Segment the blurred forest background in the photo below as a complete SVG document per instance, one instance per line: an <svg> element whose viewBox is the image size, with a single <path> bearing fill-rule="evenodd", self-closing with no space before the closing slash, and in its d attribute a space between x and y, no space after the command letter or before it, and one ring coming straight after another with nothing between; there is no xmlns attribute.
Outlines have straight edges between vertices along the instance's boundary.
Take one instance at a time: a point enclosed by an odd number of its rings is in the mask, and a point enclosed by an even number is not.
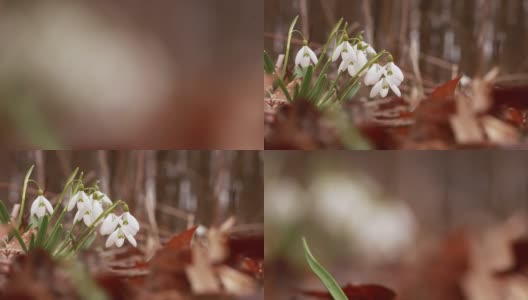
<svg viewBox="0 0 528 300"><path fill-rule="evenodd" d="M262 0L228 0L220 2L212 0L142 1L69 1L63 0L40 2L24 1L0 1L0 145L5 148L70 149L74 148L105 149L123 148L132 149L262 149L262 123L254 120L262 117L258 92L261 85L260 58L262 23Z"/></svg>
<svg viewBox="0 0 528 300"><path fill-rule="evenodd" d="M373 183L385 193L398 201L403 201L411 206L423 227L438 232L443 232L459 225L469 223L484 215L495 218L502 218L521 210L528 210L528 154L523 151L453 151L448 153L424 152L389 151L382 153L366 151L359 153L336 152L324 153L314 153L298 151L294 152L265 153L266 164L270 164L270 173L266 167L267 179L273 177L288 178L305 184L319 174L328 172L358 174L362 177L367 176L369 184Z"/></svg>
<svg viewBox="0 0 528 300"><path fill-rule="evenodd" d="M31 165L36 164L32 177L45 187L46 194L50 200L61 192L66 179L76 166L84 173L84 177L91 185L98 180L100 188L114 200L121 199L128 203L132 212L148 230L158 230L165 236L182 230L193 224L201 224L207 226L218 225L231 216L235 216L239 224L260 224L264 222L263 207L263 186L261 153L257 151L108 151L37 151L24 151L0 152L0 163L2 167L0 174L0 199L7 200L8 207L20 202L20 195L25 174ZM33 185L29 185L32 189L29 198L32 200L36 192Z"/></svg>
<svg viewBox="0 0 528 300"><path fill-rule="evenodd" d="M319 288L321 282L307 270L300 241L302 235L307 237L315 253L341 283L380 283L395 289L402 299L422 299L415 294L423 289L430 299L460 299L439 296L442 292L442 284L460 286L459 275L465 268L466 238L472 241L489 242L488 247L480 244L480 255L470 257L471 263L480 264L490 260L484 279L493 281L492 273L509 265L507 240L526 232L528 205L528 155L523 151L467 151L431 152L387 151L383 152L366 151L350 152L343 151L305 152L274 151L265 153L265 215L266 259L269 263L266 294L278 297L296 287ZM433 258L424 260L424 251L438 253ZM430 262L447 260L445 268ZM447 239L454 234L456 238L440 245L439 240ZM495 233L493 240L483 234L489 230ZM414 296L404 293L411 289ZM485 283L478 279L479 286Z"/></svg>
<svg viewBox="0 0 528 300"><path fill-rule="evenodd" d="M525 57L528 47L528 42L524 38L528 32L528 2L521 0L373 0L265 0L265 23L264 27L265 49L275 54L283 53L285 48L284 40L290 23L296 15L301 15L298 27L314 46L320 45L326 41L329 31L341 16L352 25L354 32L365 31L365 40L373 44L376 49L386 49L394 55L396 61L406 72L407 78L412 80L414 84L423 84L426 91L438 84L452 78L458 73L473 76L486 73L494 66L500 67L501 73L499 80L510 81L527 81L528 61ZM411 58L418 55L419 73L414 73Z"/></svg>

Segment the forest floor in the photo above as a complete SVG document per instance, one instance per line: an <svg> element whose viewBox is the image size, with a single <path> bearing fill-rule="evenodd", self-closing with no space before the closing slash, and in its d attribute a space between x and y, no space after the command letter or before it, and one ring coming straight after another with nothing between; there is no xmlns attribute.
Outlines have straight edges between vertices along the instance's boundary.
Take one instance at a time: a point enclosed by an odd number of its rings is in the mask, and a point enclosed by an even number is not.
<svg viewBox="0 0 528 300"><path fill-rule="evenodd" d="M336 104L331 111L318 109L311 101L296 99L290 102L272 97L264 97L265 129L265 149L379 149L383 150L396 149L432 149L437 150L487 148L524 148L527 129L528 103L528 86L512 82L496 81L497 71L493 70L482 78L477 78L461 82L462 77L457 77L435 88L426 95L394 97L370 100L353 99L345 103ZM270 87L270 78L265 79L265 87Z"/></svg>
<svg viewBox="0 0 528 300"><path fill-rule="evenodd" d="M263 299L263 231L261 225L242 225L236 226L233 217L219 227L201 231L197 225L177 234L164 236L158 241L143 235L138 235L139 248L128 246L120 248L101 250L87 250L80 253L78 257L67 261L53 260L46 251L36 249L24 255L18 243L13 242L1 251L0 280L0 299L183 299ZM0 233L5 236L10 230L4 224Z"/></svg>

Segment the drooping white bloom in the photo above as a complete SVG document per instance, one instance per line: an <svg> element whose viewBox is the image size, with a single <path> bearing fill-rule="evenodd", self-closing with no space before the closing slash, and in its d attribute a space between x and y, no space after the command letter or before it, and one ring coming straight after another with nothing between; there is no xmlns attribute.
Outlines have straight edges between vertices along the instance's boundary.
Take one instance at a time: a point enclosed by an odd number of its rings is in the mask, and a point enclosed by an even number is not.
<svg viewBox="0 0 528 300"><path fill-rule="evenodd" d="M104 220L102 224L100 229L100 233L103 235L107 235L111 233L116 229L120 222L121 218L121 217L116 216L114 213L110 213Z"/></svg>
<svg viewBox="0 0 528 300"><path fill-rule="evenodd" d="M389 62L385 67L385 76L387 80L394 84L399 85L403 82L404 78L403 72L401 70L397 65L392 62Z"/></svg>
<svg viewBox="0 0 528 300"><path fill-rule="evenodd" d="M48 213L51 214L49 215L53 214L53 208L51 204L43 195L39 195L33 202L31 206L30 213L31 216L36 215L39 219Z"/></svg>
<svg viewBox="0 0 528 300"><path fill-rule="evenodd" d="M376 84L380 80L382 75L384 75L385 69L386 68L382 66L377 63L376 63L371 66L366 75L364 81L365 85L369 86L372 85Z"/></svg>
<svg viewBox="0 0 528 300"><path fill-rule="evenodd" d="M137 220L134 216L128 212L124 212L121 216L117 216L112 213L107 216L104 220L101 226L100 231L101 235L106 235L110 234L106 242L106 247L109 247L114 244L118 247L122 247L125 237L134 247L138 246L134 237L140 229L140 226Z"/></svg>
<svg viewBox="0 0 528 300"><path fill-rule="evenodd" d="M371 91L370 96L371 98L377 96L378 94L382 97L386 97L390 88L398 97L401 97L401 92L398 87L400 86L404 79L402 71L393 62L389 62L386 66L383 67L375 63L369 70L365 78L364 84L369 85L374 85Z"/></svg>
<svg viewBox="0 0 528 300"><path fill-rule="evenodd" d="M140 227L139 223L136 218L129 213L130 212L125 212L120 218L120 225L125 231L134 235L139 231Z"/></svg>
<svg viewBox="0 0 528 300"><path fill-rule="evenodd" d="M82 205L78 210L74 217L73 223L75 223L81 220L88 226L92 225L103 212L103 210L101 202L97 200L90 200L90 201ZM102 222L100 220L98 223Z"/></svg>
<svg viewBox="0 0 528 300"><path fill-rule="evenodd" d="M67 210L70 211L74 208L77 203L77 209L81 210L85 205L90 206L91 206L91 199L84 191L80 190L72 197L71 198L68 204Z"/></svg>
<svg viewBox="0 0 528 300"><path fill-rule="evenodd" d="M91 209L86 210L86 211L83 216L83 220L87 227L91 225L96 221L103 212L103 208L102 207L101 202L96 200L97 201L92 201L92 205ZM97 222L100 224L101 220Z"/></svg>
<svg viewBox="0 0 528 300"><path fill-rule="evenodd" d="M388 94L389 88L399 97L401 97L401 93L397 85L392 82L391 82L385 77L382 78L382 79L375 84L371 91L370 95L371 99L379 94L383 98L387 96Z"/></svg>
<svg viewBox="0 0 528 300"><path fill-rule="evenodd" d="M353 53L355 54L349 56L347 60L343 60L340 65L338 69L339 74L340 73L346 70L348 70L348 72L352 77L357 76L363 76L366 72L366 70L360 71L368 62L368 60L365 54L361 52L362 53ZM361 71L361 74L357 74L360 72Z"/></svg>
<svg viewBox="0 0 528 300"><path fill-rule="evenodd" d="M334 62L338 59L340 55L343 61L347 60L353 55L355 55L355 51L351 44L347 41L344 41L336 48L334 52L332 57L332 61Z"/></svg>
<svg viewBox="0 0 528 300"><path fill-rule="evenodd" d="M350 59L346 60L343 60L340 64L338 68L338 73L341 73L345 71L350 68L352 68L352 72L354 69L354 60Z"/></svg>
<svg viewBox="0 0 528 300"><path fill-rule="evenodd" d="M300 65L303 69L308 67L311 63L316 64L317 64L318 60L316 54L306 45L299 50L299 51L296 56L295 62L295 66Z"/></svg>
<svg viewBox="0 0 528 300"><path fill-rule="evenodd" d="M115 231L110 234L106 241L105 246L108 247L112 246L114 244L118 247L119 247L123 246L125 238L135 247L137 246L137 242L132 234L124 230L120 227L118 227Z"/></svg>
<svg viewBox="0 0 528 300"><path fill-rule="evenodd" d="M360 41L356 46L357 51L362 51L369 55L376 55L377 53L371 45L363 41Z"/></svg>
<svg viewBox="0 0 528 300"><path fill-rule="evenodd" d="M358 72L368 63L368 59L366 54L363 52L358 52L357 55L357 64L356 68L357 68L356 72ZM358 75L360 76L363 76L367 71L366 69L360 72L362 73Z"/></svg>
<svg viewBox="0 0 528 300"><path fill-rule="evenodd" d="M95 191L93 194L93 198L96 198L102 201L103 204L112 205L112 202L108 196L104 193L100 191Z"/></svg>

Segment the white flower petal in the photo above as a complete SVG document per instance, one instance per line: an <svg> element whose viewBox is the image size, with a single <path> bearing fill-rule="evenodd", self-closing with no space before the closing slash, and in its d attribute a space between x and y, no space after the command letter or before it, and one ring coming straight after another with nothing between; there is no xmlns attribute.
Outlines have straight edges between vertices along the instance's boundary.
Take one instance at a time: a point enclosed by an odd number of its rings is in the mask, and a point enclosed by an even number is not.
<svg viewBox="0 0 528 300"><path fill-rule="evenodd" d="M84 203L86 204L84 205L91 205L93 201L92 199L93 198L89 196L84 192L82 192L81 195L82 198Z"/></svg>
<svg viewBox="0 0 528 300"><path fill-rule="evenodd" d="M118 230L116 230L111 234L110 234L106 241L105 246L105 247L109 247L115 243L118 238Z"/></svg>
<svg viewBox="0 0 528 300"><path fill-rule="evenodd" d="M92 218L90 214L86 214L83 216L83 220L86 226L90 226L93 222Z"/></svg>
<svg viewBox="0 0 528 300"><path fill-rule="evenodd" d="M393 75L389 75L384 78L390 83L398 86L401 85L402 81L401 81Z"/></svg>
<svg viewBox="0 0 528 300"><path fill-rule="evenodd" d="M105 194L101 200L104 204L112 205L113 204L109 197L106 195Z"/></svg>
<svg viewBox="0 0 528 300"><path fill-rule="evenodd" d="M383 80L381 80L375 84L372 89L370 94L370 98L373 98L379 94L382 88L383 84Z"/></svg>
<svg viewBox="0 0 528 300"><path fill-rule="evenodd" d="M344 59L351 59L355 60L357 55L356 51L348 41L346 44L346 52L343 58Z"/></svg>
<svg viewBox="0 0 528 300"><path fill-rule="evenodd" d="M35 215L37 211L37 210L39 207L40 202L38 196L33 202L31 206L30 213L30 215Z"/></svg>
<svg viewBox="0 0 528 300"><path fill-rule="evenodd" d="M114 228L116 227L112 227L114 218L112 214L109 214L103 221L103 222L100 228L100 233L101 235L105 235L109 234L116 229Z"/></svg>
<svg viewBox="0 0 528 300"><path fill-rule="evenodd" d="M131 227L127 225L121 227L122 231L126 233L127 234L133 235L133 236L137 234L138 231Z"/></svg>
<svg viewBox="0 0 528 300"><path fill-rule="evenodd" d="M345 47L345 42L342 43L335 49L332 57L332 61L335 62L339 57L343 50L344 45Z"/></svg>
<svg viewBox="0 0 528 300"><path fill-rule="evenodd" d="M124 218L128 221L129 226L130 226L136 230L137 231L139 231L140 227L139 223L135 217L131 214L129 212L125 212L124 214Z"/></svg>
<svg viewBox="0 0 528 300"><path fill-rule="evenodd" d="M76 223L82 219L84 214L84 212L80 210L78 210L74 217L73 223L75 224Z"/></svg>
<svg viewBox="0 0 528 300"><path fill-rule="evenodd" d="M124 243L125 238L124 237L122 238L118 238L115 243L117 247L122 247Z"/></svg>
<svg viewBox="0 0 528 300"><path fill-rule="evenodd" d="M137 247L137 243L134 237L130 234L127 234L125 231L125 236L128 241L135 247Z"/></svg>
<svg viewBox="0 0 528 300"><path fill-rule="evenodd" d="M388 64L390 65L390 69L392 72L394 77L398 79L401 83L402 82L404 81L404 77L403 73L399 67L395 64L392 62Z"/></svg>
<svg viewBox="0 0 528 300"><path fill-rule="evenodd" d="M45 206L40 206L39 204L39 207L37 209L36 214L38 218L42 218L45 214L46 213L46 209Z"/></svg>
<svg viewBox="0 0 528 300"><path fill-rule="evenodd" d="M111 205L112 203L112 202L108 196L104 193L100 191L95 191L94 193L100 200L103 204L106 204Z"/></svg>
<svg viewBox="0 0 528 300"><path fill-rule="evenodd" d="M92 208L92 212L91 213L93 217L94 222L103 212L102 204L98 201L94 201Z"/></svg>
<svg viewBox="0 0 528 300"><path fill-rule="evenodd" d="M359 72L368 62L368 60L364 52L359 52L361 53L358 53L357 57L356 72ZM366 70L363 70L361 74L358 75L363 76L366 72Z"/></svg>
<svg viewBox="0 0 528 300"><path fill-rule="evenodd" d="M75 205L80 197L81 197L80 192L79 190L74 196L70 198L70 200L68 204L67 210L70 211L75 207Z"/></svg>
<svg viewBox="0 0 528 300"><path fill-rule="evenodd" d="M393 92L399 97L401 97L401 92L397 86L393 84L388 83L390 84L389 85Z"/></svg>
<svg viewBox="0 0 528 300"><path fill-rule="evenodd" d="M365 77L364 83L368 86L373 85L379 81L383 72L383 71L382 67L378 64L374 64L368 71Z"/></svg>
<svg viewBox="0 0 528 300"><path fill-rule="evenodd" d="M304 56L304 47L302 47L297 54L295 60L295 65L300 65L301 63L301 61Z"/></svg>
<svg viewBox="0 0 528 300"><path fill-rule="evenodd" d="M42 202L49 213L50 215L53 214L53 208L50 202L43 196L40 197L42 197L41 200L41 204Z"/></svg>
<svg viewBox="0 0 528 300"><path fill-rule="evenodd" d="M341 73L347 69L348 65L350 62L346 60L343 60L340 64L339 68L338 69L338 73Z"/></svg>
<svg viewBox="0 0 528 300"><path fill-rule="evenodd" d="M387 86L385 89L385 85L380 92L380 96L383 98L384 98L388 95L389 89Z"/></svg>
<svg viewBox="0 0 528 300"><path fill-rule="evenodd" d="M313 63L316 64L318 63L318 59L314 51L313 51L307 46L306 45L306 50Z"/></svg>
<svg viewBox="0 0 528 300"><path fill-rule="evenodd" d="M357 71L354 64L353 65L352 63L348 65L348 71L350 75L350 76L354 77L356 75Z"/></svg>
<svg viewBox="0 0 528 300"><path fill-rule="evenodd" d="M377 53L371 45L368 45L367 50L366 48L367 53L372 55L376 55Z"/></svg>

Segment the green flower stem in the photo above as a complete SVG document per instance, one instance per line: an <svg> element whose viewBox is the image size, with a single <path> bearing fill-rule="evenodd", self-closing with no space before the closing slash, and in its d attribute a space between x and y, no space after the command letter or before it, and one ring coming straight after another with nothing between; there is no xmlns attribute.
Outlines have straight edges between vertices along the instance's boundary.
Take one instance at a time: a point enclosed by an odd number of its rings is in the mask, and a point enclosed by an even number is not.
<svg viewBox="0 0 528 300"><path fill-rule="evenodd" d="M58 201L56 205L56 208L60 208L61 205L64 197L67 190L73 183L79 168L76 168L72 173L68 179L59 197ZM64 206L64 207L61 213L56 221L51 233L51 237L55 234L58 229L67 210L67 206ZM57 209L55 209L50 217L50 224L57 211ZM74 195L74 189L72 189L72 195ZM78 182L77 187L81 184L79 183Z"/></svg>
<svg viewBox="0 0 528 300"><path fill-rule="evenodd" d="M32 165L26 174L23 185L20 211L19 212L19 216L16 228L17 232L19 230L22 222L22 220L25 204L27 188L29 180L29 178L31 175L34 165Z"/></svg>
<svg viewBox="0 0 528 300"><path fill-rule="evenodd" d="M334 89L330 90L322 99L319 104L320 108L321 107L326 104L329 100L330 99L331 99L334 94L337 94L337 92L334 87Z"/></svg>
<svg viewBox="0 0 528 300"><path fill-rule="evenodd" d="M58 201L55 206L60 207L61 205L67 190L73 183L79 168L77 167L72 173L68 179L58 199ZM59 217L59 218L56 223L60 223L60 219L61 220L67 208L67 206L65 206ZM52 220L55 215L57 211L55 209L50 218L50 222Z"/></svg>
<svg viewBox="0 0 528 300"><path fill-rule="evenodd" d="M288 60L291 46L291 42L293 31L299 17L300 16L296 16L292 22L289 29L287 42L286 47L287 47L286 50L282 71L279 77L280 81L282 81L283 80L286 73Z"/></svg>
<svg viewBox="0 0 528 300"><path fill-rule="evenodd" d="M324 74L327 70L331 62L331 57L327 59L327 60L321 71L321 74ZM332 56L333 56L335 52L335 48L342 43L345 39L345 35L342 35L342 37L340 39L336 40L336 47L334 47L334 51L332 52ZM317 65L316 66L314 69L314 73L316 71ZM335 82L334 85L333 84L332 88L335 88ZM318 63L321 61L320 59ZM330 37L329 42L331 39ZM339 72L338 75L339 77Z"/></svg>
<svg viewBox="0 0 528 300"><path fill-rule="evenodd" d="M62 252L66 247L72 240L73 233L75 228L80 221L76 221L78 222L75 222L71 229L69 231L66 238L57 249L55 252L56 255Z"/></svg>
<svg viewBox="0 0 528 300"><path fill-rule="evenodd" d="M326 56L326 53L329 46L334 37L337 33L341 27L342 21L343 23L343 18L341 18L334 27L330 34L328 39L321 53L319 61L317 63L314 68L314 73L317 71L321 63L323 57L327 59L325 66L326 68L329 63L330 63L331 59Z"/></svg>
<svg viewBox="0 0 528 300"><path fill-rule="evenodd" d="M332 90L336 88L337 84L342 73L343 72L339 72L336 77L331 86L330 90Z"/></svg>

